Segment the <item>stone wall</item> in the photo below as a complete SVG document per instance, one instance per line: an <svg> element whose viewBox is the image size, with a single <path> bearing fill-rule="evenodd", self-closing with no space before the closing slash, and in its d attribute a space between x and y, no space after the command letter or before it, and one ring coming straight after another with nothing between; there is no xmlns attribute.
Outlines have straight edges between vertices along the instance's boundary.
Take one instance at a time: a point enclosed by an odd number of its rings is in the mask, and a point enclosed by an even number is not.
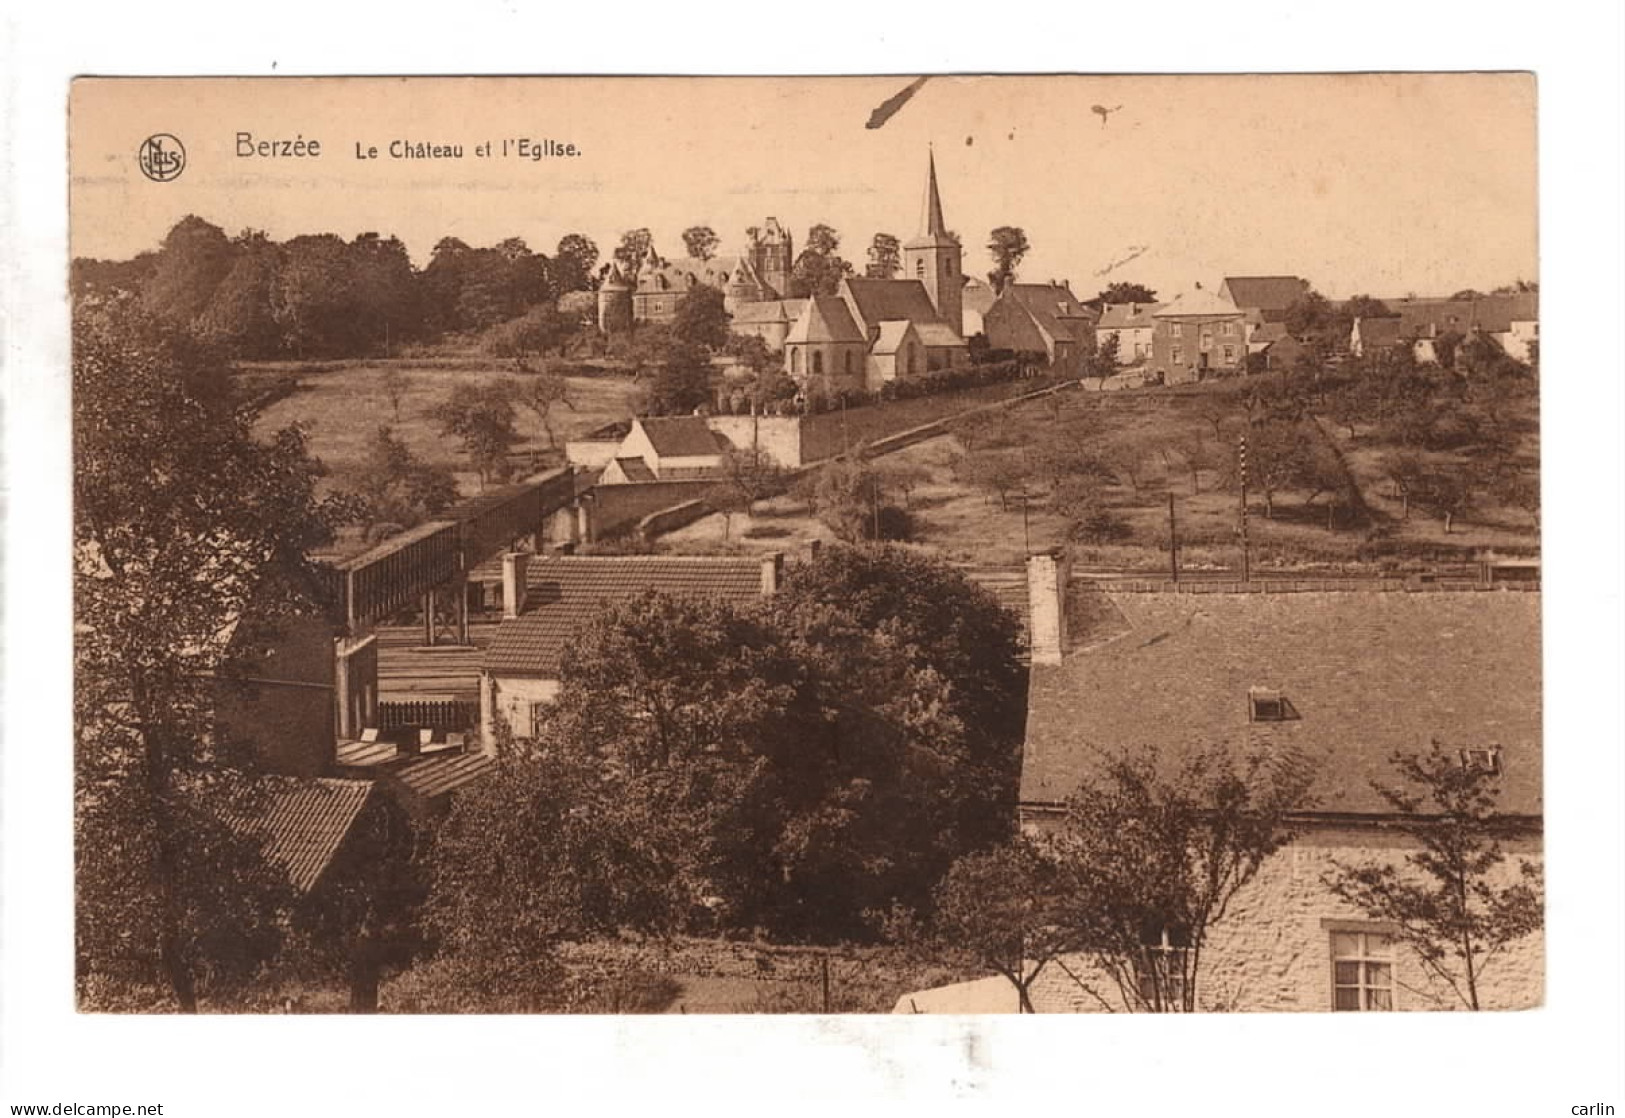
<svg viewBox="0 0 1625 1118"><path fill-rule="evenodd" d="M594 487L588 503L591 509L591 540L608 539L634 531L639 521L645 517L691 500L702 499L712 492L716 485L715 481L665 481Z"/></svg>
<svg viewBox="0 0 1625 1118"><path fill-rule="evenodd" d="M707 418L707 424L710 429L726 438L731 445L742 450L757 445L780 466L787 469L798 469L804 464L802 448L802 418L793 416L780 416L720 415Z"/></svg>
<svg viewBox="0 0 1625 1118"><path fill-rule="evenodd" d="M1268 861L1212 932L1202 960L1198 996L1204 1010L1286 1012L1323 1011L1332 1008L1331 931L1379 928L1333 897L1321 882L1335 860L1347 864L1402 863L1408 839L1389 831L1343 829L1312 831ZM1480 979L1480 1000L1484 1009L1509 1010L1537 1008L1544 998L1544 937L1537 932L1490 961ZM1041 1012L1093 1012L1105 1007L1083 987L1089 984L1117 1010L1123 1007L1111 979L1081 959L1069 958L1047 968L1035 986L1034 1001ZM1394 1001L1400 1011L1465 1009L1449 988L1425 972L1418 958L1401 947L1396 949ZM1518 858L1540 859L1538 839L1508 845L1509 859L1500 867L1498 884L1505 885L1518 875Z"/></svg>

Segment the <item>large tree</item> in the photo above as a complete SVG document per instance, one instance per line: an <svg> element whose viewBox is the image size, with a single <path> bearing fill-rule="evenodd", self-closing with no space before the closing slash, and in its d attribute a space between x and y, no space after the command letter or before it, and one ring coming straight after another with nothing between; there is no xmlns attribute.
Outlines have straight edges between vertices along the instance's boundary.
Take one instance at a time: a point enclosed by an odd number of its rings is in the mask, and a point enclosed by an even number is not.
<svg viewBox="0 0 1625 1118"><path fill-rule="evenodd" d="M246 983L279 949L281 918L291 901L287 879L267 859L251 821L260 809L249 751L217 732L213 717L213 681L237 667L228 634L251 619L262 626L320 610L320 593L306 554L327 539L341 509L314 496L318 472L297 429L286 429L264 443L253 434L254 410L233 398L212 354L122 301L74 308L75 785L77 973L81 994L96 1005L114 983L164 987L183 1012Z"/></svg>
<svg viewBox="0 0 1625 1118"><path fill-rule="evenodd" d="M508 453L518 438L515 426L514 402L519 392L512 381L505 380L487 384L461 383L429 413L444 434L458 438L482 486L490 480L505 481L510 471Z"/></svg>
<svg viewBox="0 0 1625 1118"><path fill-rule="evenodd" d="M652 246L652 233L647 227L625 231L613 253L613 257L629 281L635 281L648 253Z"/></svg>
<svg viewBox="0 0 1625 1118"><path fill-rule="evenodd" d="M594 274L599 258L599 249L592 240L581 234L572 233L562 237L558 243L553 260L553 276L555 285L560 293L591 290L594 286Z"/></svg>
<svg viewBox="0 0 1625 1118"><path fill-rule="evenodd" d="M1193 1012L1205 1004L1200 983L1204 950L1213 929L1224 921L1236 896L1256 876L1263 863L1291 839L1290 815L1308 806L1312 770L1290 750L1237 757L1224 748L1195 749L1182 759L1165 758L1152 748L1128 749L1103 756L1099 767L1085 777L1068 803L1065 820L1052 845L1059 860L1067 911L1061 921L1110 984L1105 990L1080 980L1102 1004L1136 1011Z"/></svg>
<svg viewBox="0 0 1625 1118"><path fill-rule="evenodd" d="M194 215L187 215L173 226L163 241L151 271L142 286L142 298L148 309L173 325L189 328L208 305L218 287L232 269L235 257L232 244L222 229Z"/></svg>
<svg viewBox="0 0 1625 1118"><path fill-rule="evenodd" d="M1373 920L1394 926L1397 940L1413 949L1425 969L1449 987L1467 1009L1480 1010L1480 985L1485 967L1508 947L1541 928L1543 901L1540 863L1521 857L1508 881L1497 885L1496 875L1507 858L1502 842L1520 834L1520 823L1499 813L1499 751L1494 749L1447 750L1434 741L1427 753L1395 753L1391 763L1405 786L1373 785L1398 816L1399 826L1419 847L1405 856L1403 865L1335 863L1325 880L1331 890Z"/></svg>
<svg viewBox="0 0 1625 1118"><path fill-rule="evenodd" d="M995 292L1002 292L1006 285L1015 279L1017 268L1031 247L1024 230L1018 227L1000 226L990 232L987 248L995 266L988 274L989 282Z"/></svg>
<svg viewBox="0 0 1625 1118"><path fill-rule="evenodd" d="M704 284L695 284L682 298L671 326L672 334L681 343L703 348L711 353L721 352L727 345L730 337L729 324L731 317L725 308L724 294L720 289Z"/></svg>
<svg viewBox="0 0 1625 1118"><path fill-rule="evenodd" d="M1145 285L1126 281L1116 281L1101 290L1097 298L1100 302L1108 304L1150 304L1156 302L1156 292Z"/></svg>
<svg viewBox="0 0 1625 1118"><path fill-rule="evenodd" d="M792 268L790 296L797 298L835 294L839 287L841 280L853 272L852 265L838 254L840 236L833 227L823 224L815 224L809 229L803 250L797 257Z"/></svg>
<svg viewBox="0 0 1625 1118"><path fill-rule="evenodd" d="M865 276L869 278L891 279L895 277L902 268L900 241L896 236L882 232L875 234L868 250Z"/></svg>
<svg viewBox="0 0 1625 1118"><path fill-rule="evenodd" d="M687 253L690 258L705 262L713 258L720 243L720 237L709 226L693 226L683 232L682 237Z"/></svg>

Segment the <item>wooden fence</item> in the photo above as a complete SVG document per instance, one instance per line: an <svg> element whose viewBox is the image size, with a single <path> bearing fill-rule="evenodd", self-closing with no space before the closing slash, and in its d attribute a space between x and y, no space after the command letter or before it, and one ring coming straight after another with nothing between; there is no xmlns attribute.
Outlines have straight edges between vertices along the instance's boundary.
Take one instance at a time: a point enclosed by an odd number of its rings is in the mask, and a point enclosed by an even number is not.
<svg viewBox="0 0 1625 1118"><path fill-rule="evenodd" d="M409 727L428 728L453 732L473 730L477 724L479 711L477 702L464 700L420 700L416 701L381 701L378 705L379 728L385 731Z"/></svg>

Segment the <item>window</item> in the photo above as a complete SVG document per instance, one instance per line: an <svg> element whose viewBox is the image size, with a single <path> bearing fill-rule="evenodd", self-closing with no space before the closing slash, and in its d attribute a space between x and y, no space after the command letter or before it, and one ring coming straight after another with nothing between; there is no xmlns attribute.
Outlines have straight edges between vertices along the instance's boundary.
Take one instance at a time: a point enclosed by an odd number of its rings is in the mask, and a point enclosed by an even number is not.
<svg viewBox="0 0 1625 1118"><path fill-rule="evenodd" d="M1234 346L1226 344L1223 348L1223 359L1227 364L1234 363Z"/></svg>
<svg viewBox="0 0 1625 1118"><path fill-rule="evenodd" d="M1178 346L1173 346L1171 350L1171 363L1178 364L1182 363L1183 357L1182 347Z"/></svg>
<svg viewBox="0 0 1625 1118"><path fill-rule="evenodd" d="M1227 321L1221 325L1221 333L1226 336L1233 336L1235 332L1234 323Z"/></svg>
<svg viewBox="0 0 1625 1118"><path fill-rule="evenodd" d="M1502 770L1501 749L1497 746L1483 748L1463 748L1459 752L1463 768L1479 769L1494 774L1500 774Z"/></svg>
<svg viewBox="0 0 1625 1118"><path fill-rule="evenodd" d="M792 373L799 375L802 371L802 352L800 348L791 350L791 363Z"/></svg>
<svg viewBox="0 0 1625 1118"><path fill-rule="evenodd" d="M1185 969L1189 948L1189 936L1182 927L1163 925L1151 925L1143 929L1141 937L1142 953L1138 969L1138 988L1141 998L1150 1006L1182 1005L1185 989Z"/></svg>
<svg viewBox="0 0 1625 1118"><path fill-rule="evenodd" d="M1249 722L1268 722L1294 720L1299 716L1291 703L1278 689L1256 688L1249 689Z"/></svg>
<svg viewBox="0 0 1625 1118"><path fill-rule="evenodd" d="M1171 326L1171 336L1177 338L1182 337L1182 323L1173 323Z"/></svg>
<svg viewBox="0 0 1625 1118"><path fill-rule="evenodd" d="M1200 335L1200 347L1201 351L1206 352L1212 348L1213 340L1213 336L1211 330L1203 330Z"/></svg>
<svg viewBox="0 0 1625 1118"><path fill-rule="evenodd" d="M926 272L926 264L924 258L919 258L916 263L916 278L924 280Z"/></svg>
<svg viewBox="0 0 1625 1118"><path fill-rule="evenodd" d="M1389 1011L1394 1009L1393 940L1390 935L1378 932L1334 930L1331 935L1333 966L1333 1010L1338 1011Z"/></svg>
<svg viewBox="0 0 1625 1118"><path fill-rule="evenodd" d="M814 351L811 356L812 365L811 370L814 376L823 374L823 354L819 351Z"/></svg>
<svg viewBox="0 0 1625 1118"><path fill-rule="evenodd" d="M529 708L530 738L536 738L540 736L541 728L546 717L546 712L551 704L544 702L531 702Z"/></svg>

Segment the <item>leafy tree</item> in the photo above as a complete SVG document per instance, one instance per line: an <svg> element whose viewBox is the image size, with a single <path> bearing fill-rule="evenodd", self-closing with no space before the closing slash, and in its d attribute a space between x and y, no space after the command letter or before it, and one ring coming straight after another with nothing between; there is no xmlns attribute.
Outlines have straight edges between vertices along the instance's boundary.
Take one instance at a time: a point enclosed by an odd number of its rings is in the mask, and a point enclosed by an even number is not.
<svg viewBox="0 0 1625 1118"><path fill-rule="evenodd" d="M1457 352L1466 337L1461 332L1451 330L1443 332L1433 340L1433 348L1439 367L1446 369L1455 369Z"/></svg>
<svg viewBox="0 0 1625 1118"><path fill-rule="evenodd" d="M421 463L388 425L380 425L367 445L358 487L370 524L411 527L428 519L455 502L458 497L457 484L449 471Z"/></svg>
<svg viewBox="0 0 1625 1118"><path fill-rule="evenodd" d="M599 261L599 250L596 244L584 235L572 233L560 238L553 259L553 277L555 285L561 293L565 292L593 290L594 285L593 275Z"/></svg>
<svg viewBox="0 0 1625 1118"><path fill-rule="evenodd" d="M778 486L782 471L776 459L756 445L742 448L729 448L724 460L723 495L726 509L738 508L749 520L753 515L756 502L769 495Z"/></svg>
<svg viewBox="0 0 1625 1118"><path fill-rule="evenodd" d="M346 248L347 274L350 286L347 302L355 316L348 352L357 353L380 350L387 354L398 344L421 333L422 313L417 303L418 281L404 243L395 237L381 238L377 233L362 233Z"/></svg>
<svg viewBox="0 0 1625 1118"><path fill-rule="evenodd" d="M1279 420L1254 423L1249 426L1246 442L1246 475L1248 486L1264 497L1266 518L1273 518L1273 505L1276 494L1281 490L1295 485L1303 479L1313 436L1302 423ZM1231 486L1239 486L1240 476L1239 461L1227 463Z"/></svg>
<svg viewBox="0 0 1625 1118"><path fill-rule="evenodd" d="M1337 862L1324 881L1333 893L1371 918L1396 926L1396 938L1413 949L1426 969L1450 987L1468 1010L1480 1010L1480 985L1486 966L1509 946L1541 928L1543 903L1540 864L1519 858L1517 880L1497 888L1492 879L1507 857L1501 842L1517 833L1515 822L1496 812L1500 789L1494 765L1473 764L1469 751L1447 751L1435 741L1426 754L1394 753L1391 764L1408 787L1391 787L1373 781L1373 787L1400 817L1399 827L1422 847L1404 858L1404 870L1389 864L1354 865Z"/></svg>
<svg viewBox="0 0 1625 1118"><path fill-rule="evenodd" d="M1530 516L1536 529L1540 527L1541 503L1540 485L1538 475L1515 464L1509 464L1498 472L1494 479L1493 490L1495 497L1506 505L1519 509Z"/></svg>
<svg viewBox="0 0 1625 1118"><path fill-rule="evenodd" d="M826 224L815 224L810 228L802 251L797 257L792 267L790 295L795 298L836 294L842 279L853 273L852 265L838 255L840 239L836 230Z"/></svg>
<svg viewBox="0 0 1625 1118"><path fill-rule="evenodd" d="M1120 334L1113 332L1091 353L1084 359L1082 375L1096 377L1104 387L1104 381L1118 371L1120 351Z"/></svg>
<svg viewBox="0 0 1625 1118"><path fill-rule="evenodd" d="M534 368L528 363L521 361L518 370L523 374L516 381L516 402L535 414L547 436L550 450L557 447L556 433L551 420L556 406L562 404L574 412L576 407L569 394L569 384L566 378L544 368Z"/></svg>
<svg viewBox="0 0 1625 1118"><path fill-rule="evenodd" d="M200 336L208 343L239 357L263 358L275 355L279 347L278 327L272 313L272 293L280 260L279 248L261 232L247 230L233 242L234 261L195 321Z"/></svg>
<svg viewBox="0 0 1625 1118"><path fill-rule="evenodd" d="M341 355L358 351L360 317L350 281L348 247L342 239L332 234L297 236L282 245L282 261L271 293L272 314L281 332L283 347L298 357Z"/></svg>
<svg viewBox="0 0 1625 1118"><path fill-rule="evenodd" d="M1013 492L1024 491L1031 475L1024 453L1002 449L986 449L967 453L960 463L958 472L964 480L998 498L1001 512L1009 512L1009 497Z"/></svg>
<svg viewBox="0 0 1625 1118"><path fill-rule="evenodd" d="M987 248L996 267L988 275L989 282L995 292L1002 292L1006 284L1015 278L1017 268L1031 247L1024 230L1018 227L1001 226L992 230Z"/></svg>
<svg viewBox="0 0 1625 1118"><path fill-rule="evenodd" d="M1108 304L1149 304L1157 302L1155 291L1141 284L1122 281L1117 281L1104 288L1097 297L1100 302Z"/></svg>
<svg viewBox="0 0 1625 1118"><path fill-rule="evenodd" d="M957 861L935 891L932 929L940 950L969 957L972 964L993 970L1011 982L1017 992L1019 1013L1035 1013L1030 990L1044 969L1058 957L1076 946L1066 921L1059 868L1038 844L1021 836L990 850L967 855Z"/></svg>
<svg viewBox="0 0 1625 1118"><path fill-rule="evenodd" d="M1402 500L1402 520L1409 517L1411 496L1428 469L1427 462L1414 452L1402 450L1386 454L1383 459L1384 476L1389 479L1393 494Z"/></svg>
<svg viewBox="0 0 1625 1118"><path fill-rule="evenodd" d="M629 281L634 283L644 261L652 246L652 234L648 228L640 227L623 233L621 240L613 253L613 259L617 262Z"/></svg>
<svg viewBox="0 0 1625 1118"><path fill-rule="evenodd" d="M1451 301L1472 301L1481 299L1485 297L1483 293L1475 289L1468 288L1457 291L1450 296Z"/></svg>
<svg viewBox="0 0 1625 1118"><path fill-rule="evenodd" d="M578 330L578 323L562 313L553 305L544 303L533 307L518 317L499 324L488 331L484 339L484 349L493 356L522 358L542 354L552 349L561 357Z"/></svg>
<svg viewBox="0 0 1625 1118"><path fill-rule="evenodd" d="M519 439L515 426L514 401L517 394L512 381L500 381L487 384L462 383L429 412L443 434L458 438L483 487L488 480L505 480L511 471L507 453Z"/></svg>
<svg viewBox="0 0 1625 1118"><path fill-rule="evenodd" d="M386 370L381 379L381 386L390 403L393 416L397 423L400 418L400 407L410 388L409 378L397 367L392 366Z"/></svg>
<svg viewBox="0 0 1625 1118"><path fill-rule="evenodd" d="M1104 482L1098 474L1081 473L1068 476L1051 490L1050 507L1068 519L1070 538L1093 544L1103 544L1120 540L1131 534L1130 526L1110 504Z"/></svg>
<svg viewBox="0 0 1625 1118"><path fill-rule="evenodd" d="M812 504L818 518L840 541L853 544L876 538L879 523L881 495L877 476L858 455L833 461L821 467L814 476L811 488Z"/></svg>
<svg viewBox="0 0 1625 1118"><path fill-rule="evenodd" d="M1411 500L1443 521L1445 533L1450 535L1455 519L1472 510L1477 500L1477 480L1469 466L1447 462L1428 463L1424 471L1411 482L1407 489Z"/></svg>
<svg viewBox="0 0 1625 1118"><path fill-rule="evenodd" d="M1175 452L1183 461L1190 474L1192 496L1200 493L1200 475L1203 470L1210 471L1218 468L1220 457L1218 448L1213 441L1206 439L1198 430L1178 439L1174 445Z"/></svg>
<svg viewBox="0 0 1625 1118"><path fill-rule="evenodd" d="M1203 952L1213 929L1224 921L1237 894L1251 882L1265 861L1292 839L1289 817L1308 805L1312 774L1300 756L1286 751L1237 757L1221 747L1209 747L1164 765L1154 749L1127 750L1104 757L1099 768L1085 777L1067 805L1065 820L1054 841L1067 903L1065 928L1112 982L1118 1003L1131 1011L1194 1012L1200 1005ZM1106 1005L1108 996L1091 990Z"/></svg>
<svg viewBox="0 0 1625 1118"><path fill-rule="evenodd" d="M712 400L709 354L704 348L675 341L667 347L666 354L648 388L645 403L646 415L686 415L708 405Z"/></svg>
<svg viewBox="0 0 1625 1118"><path fill-rule="evenodd" d="M723 351L730 340L729 323L731 317L725 309L723 291L709 285L697 284L686 292L679 305L672 326L672 334L681 343L714 353Z"/></svg>
<svg viewBox="0 0 1625 1118"><path fill-rule="evenodd" d="M211 301L218 287L234 267L236 256L230 241L222 229L190 213L175 224L167 234L153 263L152 271L142 286L142 300L151 312L176 326L190 327Z"/></svg>
<svg viewBox="0 0 1625 1118"><path fill-rule="evenodd" d="M307 553L327 540L342 514L341 503L314 496L319 470L295 427L261 443L254 436L255 411L229 396L215 358L176 331L121 300L74 309L75 814L76 970L81 995L94 999L109 981L163 985L183 1012L247 984L281 946L281 919L292 899L287 878L267 860L252 821L262 807L250 752L215 729L212 680L238 668L224 633L252 613L265 626L321 609Z"/></svg>
<svg viewBox="0 0 1625 1118"><path fill-rule="evenodd" d="M1342 310L1342 317L1348 321L1351 327L1354 319L1367 318L1390 317L1393 313L1385 303L1368 295L1356 295L1345 301Z"/></svg>
<svg viewBox="0 0 1625 1118"><path fill-rule="evenodd" d="M867 262L864 275L869 278L892 279L901 271L902 262L900 241L896 236L883 232L875 234L867 253Z"/></svg>
<svg viewBox="0 0 1625 1118"><path fill-rule="evenodd" d="M695 226L687 229L681 234L689 257L704 262L713 258L720 243L720 238L709 226Z"/></svg>
<svg viewBox="0 0 1625 1118"><path fill-rule="evenodd" d="M1318 339L1326 343L1329 350L1337 348L1338 315L1332 303L1317 291L1310 290L1293 301L1286 309L1283 320L1287 333L1298 339Z"/></svg>

